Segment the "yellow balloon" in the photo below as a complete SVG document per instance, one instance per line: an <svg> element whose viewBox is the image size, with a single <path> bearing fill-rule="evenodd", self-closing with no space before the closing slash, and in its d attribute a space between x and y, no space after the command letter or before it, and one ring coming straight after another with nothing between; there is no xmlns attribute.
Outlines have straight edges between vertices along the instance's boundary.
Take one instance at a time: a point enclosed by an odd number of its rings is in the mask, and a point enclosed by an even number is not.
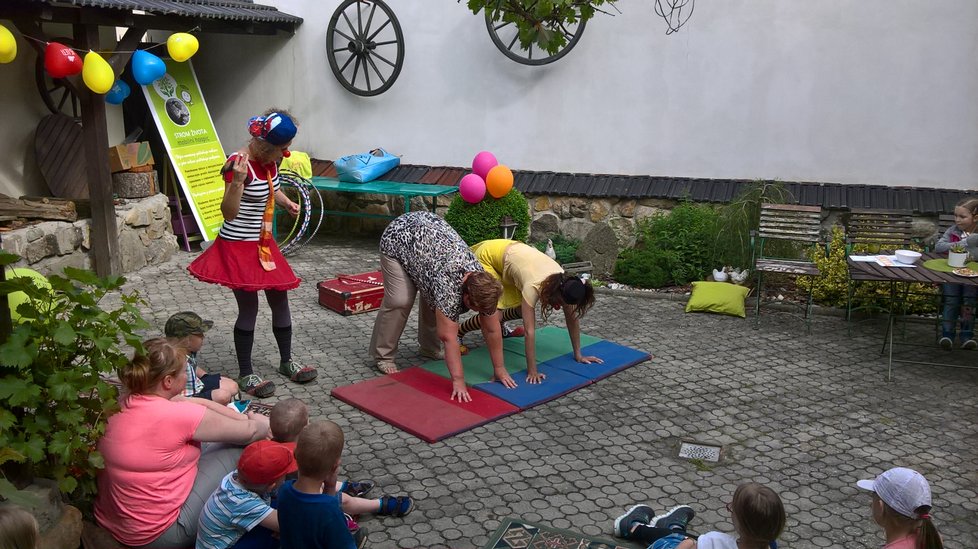
<svg viewBox="0 0 978 549"><path fill-rule="evenodd" d="M85 54L82 73L83 80L88 87L94 92L98 94L105 94L111 89L115 79L114 73L110 65L96 52L91 51Z"/></svg>
<svg viewBox="0 0 978 549"><path fill-rule="evenodd" d="M186 33L173 33L167 40L167 47L170 57L177 62L181 62L185 61L191 57L198 51L199 45L197 38L190 34Z"/></svg>
<svg viewBox="0 0 978 549"><path fill-rule="evenodd" d="M17 44L14 35L4 26L0 25L0 64L10 63L16 57L17 49Z"/></svg>
<svg viewBox="0 0 978 549"><path fill-rule="evenodd" d="M6 276L8 280L15 277L26 277L31 279L36 287L45 288L51 288L51 285L45 276L31 269L22 267L8 267L6 269ZM11 315L12 320L16 322L23 322L28 319L23 319L17 311L17 307L29 299L27 295L21 291L8 294L8 305Z"/></svg>

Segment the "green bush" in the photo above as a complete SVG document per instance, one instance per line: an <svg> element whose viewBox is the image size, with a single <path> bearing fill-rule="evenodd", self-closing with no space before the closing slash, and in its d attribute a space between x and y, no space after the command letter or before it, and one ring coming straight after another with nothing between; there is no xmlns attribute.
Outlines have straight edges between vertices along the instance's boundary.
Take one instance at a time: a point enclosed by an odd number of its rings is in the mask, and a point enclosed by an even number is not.
<svg viewBox="0 0 978 549"><path fill-rule="evenodd" d="M719 211L720 220L716 241L717 264L743 268L751 268L750 232L758 227L761 203L785 204L793 201L790 192L779 182L758 180L751 183L731 202L721 207ZM790 245L783 241L771 240L765 247L768 255L787 257L795 255L795 250L785 249Z"/></svg>
<svg viewBox="0 0 978 549"><path fill-rule="evenodd" d="M503 216L509 215L517 226L512 240L525 242L528 238L530 221L529 206L525 197L514 187L507 195L499 199L495 199L488 195L485 199L476 204L469 204L456 194L445 216L445 220L454 228L469 246L485 240L502 238L502 233L499 224Z"/></svg>
<svg viewBox="0 0 978 549"><path fill-rule="evenodd" d="M556 256L556 261L560 264L564 264L571 263L576 261L576 253L581 243L577 240L569 239L560 235L556 235L551 238ZM541 251L545 251L547 243L545 241L536 244L536 248Z"/></svg>
<svg viewBox="0 0 978 549"><path fill-rule="evenodd" d="M613 275L616 281L630 286L644 288L657 288L665 286L671 282L670 270L674 260L673 253L658 249L632 249L624 249L619 255L615 265Z"/></svg>
<svg viewBox="0 0 978 549"><path fill-rule="evenodd" d="M660 214L638 221L638 249L667 253L653 253L646 256L667 273L667 283L683 285L695 280L702 280L715 266L715 243L719 228L719 215L712 206L683 201L667 214ZM622 258L627 261L636 256L626 256Z"/></svg>
<svg viewBox="0 0 978 549"><path fill-rule="evenodd" d="M0 284L0 294L22 291L29 298L16 309L24 322L16 324L8 338L0 347L0 499L14 496L14 483L34 476L53 479L64 493L79 499L94 493L96 472L103 467L103 459L94 447L104 432L107 416L117 405L117 391L101 379L100 375L114 372L129 361L126 346L141 349L141 338L136 332L148 327L137 307L143 303L137 292L123 293L118 291L126 280L121 277L100 278L90 271L67 267L63 276L49 275L50 288L36 286L28 277L15 277ZM16 255L0 251L0 268L18 260ZM116 308L103 308L101 301L110 293Z"/></svg>
<svg viewBox="0 0 978 549"><path fill-rule="evenodd" d="M813 300L820 305L845 308L847 295L848 267L846 262L847 254L843 229L835 227L832 232L832 238L828 255L823 247L813 248L809 257L819 268L821 276L813 280L811 277L798 277L798 286L806 291L814 281ZM879 307L888 303L890 298L890 284L885 282L861 282L856 284L853 299L853 307ZM909 314L934 314L936 310L936 301L939 290L932 285L920 284L911 284L905 302ZM864 246L856 246L851 253L858 255L872 253ZM910 248L920 250L920 246L910 246Z"/></svg>

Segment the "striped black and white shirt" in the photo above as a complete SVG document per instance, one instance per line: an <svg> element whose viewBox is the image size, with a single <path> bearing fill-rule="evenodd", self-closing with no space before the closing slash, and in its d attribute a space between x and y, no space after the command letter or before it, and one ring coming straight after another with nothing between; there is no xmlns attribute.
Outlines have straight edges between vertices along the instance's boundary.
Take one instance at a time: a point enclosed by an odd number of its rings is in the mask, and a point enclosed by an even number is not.
<svg viewBox="0 0 978 549"><path fill-rule="evenodd" d="M219 232L219 237L226 240L243 241L258 241L260 235L262 219L267 201L269 197L269 189L265 167L270 167L275 192L280 189L277 167L273 164L263 166L249 159L247 174L237 216L231 220L225 220ZM230 171L225 175L226 179L234 173ZM229 161L237 158L236 154L230 156Z"/></svg>

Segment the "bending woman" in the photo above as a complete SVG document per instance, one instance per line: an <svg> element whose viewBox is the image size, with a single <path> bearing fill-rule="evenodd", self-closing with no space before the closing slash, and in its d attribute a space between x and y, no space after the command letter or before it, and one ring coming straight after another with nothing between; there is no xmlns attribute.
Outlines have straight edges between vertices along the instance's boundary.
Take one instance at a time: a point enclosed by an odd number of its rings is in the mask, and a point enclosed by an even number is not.
<svg viewBox="0 0 978 549"><path fill-rule="evenodd" d="M508 387L516 387L503 362L501 324L496 305L502 289L498 281L486 272L454 229L437 215L427 212L411 212L394 219L385 230L380 240L381 266L384 278L384 295L373 330L369 351L381 372L388 374L398 372L394 361L400 337L405 327L417 294L420 290L418 337L421 355L431 358L444 358L452 380L453 388L451 398L463 402L472 401L464 380L458 337L458 317L466 310L478 311L476 322L490 346L490 354L496 379Z"/></svg>
<svg viewBox="0 0 978 549"><path fill-rule="evenodd" d="M137 355L118 373L128 395L123 399L121 411L109 418L105 434L97 446L106 464L98 479L98 492L94 508L96 520L119 542L130 547L177 548L192 546L195 542L199 516L205 502L227 474L234 469L242 447L215 446L201 453L201 442L218 442L242 445L268 437L269 425L267 417L254 414L244 415L210 401L170 400L183 394L187 381L186 372L187 350L162 338L144 342L145 355Z"/></svg>
<svg viewBox="0 0 978 549"><path fill-rule="evenodd" d="M562 309L571 342L575 360L580 363L604 363L599 357L582 355L580 341L580 320L594 304L594 292L590 282L584 283L576 276L565 274L558 263L535 248L520 242L503 239L482 241L472 246L472 251L485 270L503 283L503 294L498 304L503 322L522 318L525 332L525 352L527 368L527 382L540 383L547 376L538 372L535 355L535 306L539 301L542 319L546 320L553 311ZM477 326L476 316L464 321L458 333L459 339Z"/></svg>
<svg viewBox="0 0 978 549"><path fill-rule="evenodd" d="M252 354L259 303L258 291L263 291L272 313L272 331L280 352L279 372L294 382L303 383L314 380L319 372L314 368L300 365L292 359L292 322L287 291L299 286L300 282L279 250L271 231L275 204L280 205L293 215L298 215L299 207L279 189L277 162L289 154L288 148L298 130L289 112L273 109L250 120L249 129L252 138L246 147L229 157L222 171L226 184L221 210L225 220L213 245L188 266L188 272L202 281L226 286L232 289L238 306L238 314L232 334L239 370L238 385L248 394L260 398L270 397L275 391L274 382L262 379L253 369Z"/></svg>

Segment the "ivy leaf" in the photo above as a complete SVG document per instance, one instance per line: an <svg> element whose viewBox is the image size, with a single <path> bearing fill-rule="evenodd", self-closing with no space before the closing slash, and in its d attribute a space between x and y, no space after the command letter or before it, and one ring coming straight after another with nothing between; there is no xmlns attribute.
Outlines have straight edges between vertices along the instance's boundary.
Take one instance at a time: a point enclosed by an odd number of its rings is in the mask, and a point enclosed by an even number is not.
<svg viewBox="0 0 978 549"><path fill-rule="evenodd" d="M12 406L16 406L34 401L40 394L40 388L33 384L28 380L11 376L5 376L2 383L0 383L0 400L5 400Z"/></svg>
<svg viewBox="0 0 978 549"><path fill-rule="evenodd" d="M4 478L0 477L0 496L11 503L26 508L32 508L36 506L41 502L39 497L29 492L19 491L14 485Z"/></svg>
<svg viewBox="0 0 978 549"><path fill-rule="evenodd" d="M37 354L37 345L32 341L28 343L31 338L29 331L20 329L15 329L4 344L0 345L0 357L2 357L2 365L22 369L29 368Z"/></svg>
<svg viewBox="0 0 978 549"><path fill-rule="evenodd" d="M58 325L53 334L53 338L58 344L67 345L74 343L76 336L76 332L68 322L62 320L58 322Z"/></svg>
<svg viewBox="0 0 978 549"><path fill-rule="evenodd" d="M74 477L70 476L66 476L58 480L58 485L60 490L66 494L70 494L75 491L78 485L78 481Z"/></svg>

